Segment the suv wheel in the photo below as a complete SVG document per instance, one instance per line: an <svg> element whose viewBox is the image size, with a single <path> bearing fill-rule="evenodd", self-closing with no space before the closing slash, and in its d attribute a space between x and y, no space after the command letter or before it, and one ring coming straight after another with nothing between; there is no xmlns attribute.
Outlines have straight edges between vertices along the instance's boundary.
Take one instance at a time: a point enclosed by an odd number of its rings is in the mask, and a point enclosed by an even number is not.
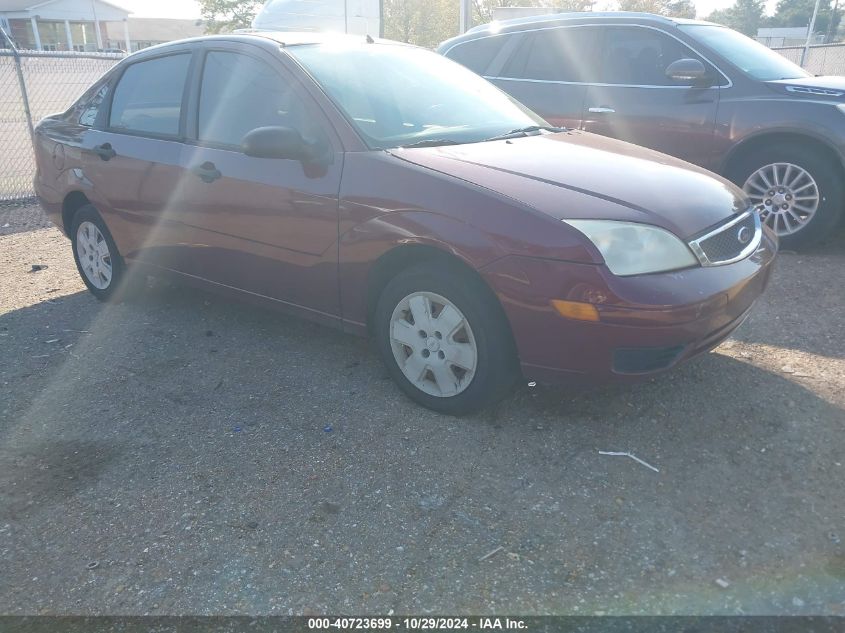
<svg viewBox="0 0 845 633"><path fill-rule="evenodd" d="M835 165L817 153L807 148L784 143L758 149L743 157L730 175L732 180L742 186L760 212L762 220L777 233L784 248L799 250L818 242L832 230L840 219L845 201L845 191Z"/></svg>
<svg viewBox="0 0 845 633"><path fill-rule="evenodd" d="M440 264L419 265L401 273L391 280L380 296L376 309L374 332L381 355L391 375L404 393L419 404L439 412L454 415L467 414L489 405L507 394L517 375L512 336L498 302L488 289L464 273L456 275L453 268Z"/></svg>

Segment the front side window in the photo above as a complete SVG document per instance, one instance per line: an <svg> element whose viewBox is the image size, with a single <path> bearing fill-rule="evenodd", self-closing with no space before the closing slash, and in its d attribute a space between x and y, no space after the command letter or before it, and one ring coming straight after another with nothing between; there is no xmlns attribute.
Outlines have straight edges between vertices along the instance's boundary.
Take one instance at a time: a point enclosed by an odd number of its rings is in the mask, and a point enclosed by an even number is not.
<svg viewBox="0 0 845 633"><path fill-rule="evenodd" d="M290 46L286 49L305 69L346 116L372 149L383 149L418 143L444 144L476 142L517 129L549 124L484 79L463 66L433 52L405 45L363 44L351 46L311 45Z"/></svg>
<svg viewBox="0 0 845 633"><path fill-rule="evenodd" d="M711 25L681 25L680 28L691 37L703 44L754 79L764 81L801 78L811 76L807 72L778 53L742 34L726 27Z"/></svg>
<svg viewBox="0 0 845 633"><path fill-rule="evenodd" d="M178 135L183 96L191 55L187 53L172 55L136 63L129 66L123 74L115 90L111 109L109 125L112 129L133 132L173 136Z"/></svg>
<svg viewBox="0 0 845 633"><path fill-rule="evenodd" d="M544 30L528 33L521 46L503 69L502 77L551 81L589 83L595 81L596 59L599 53L600 31L594 27L571 27Z"/></svg>
<svg viewBox="0 0 845 633"><path fill-rule="evenodd" d="M631 27L608 27L605 34L604 51L598 83L641 86L678 86L676 82L666 76L666 70L670 64L680 59L691 58L699 59L690 49L674 38L654 29Z"/></svg>
<svg viewBox="0 0 845 633"><path fill-rule="evenodd" d="M323 136L306 104L293 89L290 83L268 64L250 56L232 52L212 51L206 56L199 102L198 137L200 141L227 146L240 146L245 135L258 127L273 126L287 127L299 131L305 139L313 141Z"/></svg>

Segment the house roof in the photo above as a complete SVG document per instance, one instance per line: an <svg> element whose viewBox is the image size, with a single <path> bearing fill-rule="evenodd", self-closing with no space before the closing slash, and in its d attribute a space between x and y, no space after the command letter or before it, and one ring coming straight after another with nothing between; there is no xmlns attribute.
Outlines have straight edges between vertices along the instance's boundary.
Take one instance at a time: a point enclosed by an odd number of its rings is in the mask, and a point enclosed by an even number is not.
<svg viewBox="0 0 845 633"><path fill-rule="evenodd" d="M133 18L129 17L128 24L131 39L135 41L144 41L165 42L204 35L206 26L199 20L159 18Z"/></svg>
<svg viewBox="0 0 845 633"><path fill-rule="evenodd" d="M61 0L0 0L0 13L7 12L16 12L32 10L58 2ZM98 4L107 5L116 9L129 13L125 8L115 3L104 0L94 0Z"/></svg>

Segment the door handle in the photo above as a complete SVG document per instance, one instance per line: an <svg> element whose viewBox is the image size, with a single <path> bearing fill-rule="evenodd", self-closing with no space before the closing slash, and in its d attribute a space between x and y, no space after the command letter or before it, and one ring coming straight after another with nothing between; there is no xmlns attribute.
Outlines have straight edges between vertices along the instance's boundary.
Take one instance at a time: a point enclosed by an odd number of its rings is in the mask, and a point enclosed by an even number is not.
<svg viewBox="0 0 845 633"><path fill-rule="evenodd" d="M116 156L116 152L113 148L109 142L99 145L93 147L91 151L96 154L104 161L108 161Z"/></svg>
<svg viewBox="0 0 845 633"><path fill-rule="evenodd" d="M207 161L200 165L191 168L191 172L198 176L204 183L210 183L222 177L222 174L213 163Z"/></svg>
<svg viewBox="0 0 845 633"><path fill-rule="evenodd" d="M608 107L591 107L587 110L591 113L602 114L610 114L615 113L615 109Z"/></svg>

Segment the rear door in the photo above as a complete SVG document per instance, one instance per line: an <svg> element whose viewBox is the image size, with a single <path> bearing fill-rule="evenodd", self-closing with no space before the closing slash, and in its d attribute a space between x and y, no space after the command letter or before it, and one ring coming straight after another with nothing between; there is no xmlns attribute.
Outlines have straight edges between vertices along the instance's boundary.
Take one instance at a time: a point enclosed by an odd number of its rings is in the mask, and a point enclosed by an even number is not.
<svg viewBox="0 0 845 633"><path fill-rule="evenodd" d="M193 55L189 48L177 48L159 56L144 58L127 66L116 80L111 96L109 108L101 108L97 116L97 124L84 137L82 148L83 171L92 189L91 196L104 217L124 257L143 260L169 268L178 268L184 235L177 220L179 214L178 193L182 176L181 157L184 128L183 103Z"/></svg>
<svg viewBox="0 0 845 633"><path fill-rule="evenodd" d="M494 83L539 114L554 125L573 128L581 127L583 106L587 82L596 73L596 61L599 55L601 31L600 27L586 25L539 29L520 33L521 40L511 56L497 69L490 69L493 76L489 77Z"/></svg>
<svg viewBox="0 0 845 633"><path fill-rule="evenodd" d="M605 31L599 69L585 94L583 129L654 149L705 166L712 152L716 116L720 92L719 84L727 81L710 63L679 40L656 28L631 25L607 25ZM716 81L707 85L681 84L666 77L665 71L670 64L682 58L699 59Z"/></svg>
<svg viewBox="0 0 845 633"><path fill-rule="evenodd" d="M180 188L184 223L199 229L188 272L198 277L285 302L333 317L339 315L337 280L338 195L343 162L342 146L320 107L281 60L256 46L220 43L203 51L192 96L190 136L184 157L186 176ZM320 147L324 157L317 163L246 156L241 149L241 141L248 132L264 126L281 126L297 130L307 141Z"/></svg>

